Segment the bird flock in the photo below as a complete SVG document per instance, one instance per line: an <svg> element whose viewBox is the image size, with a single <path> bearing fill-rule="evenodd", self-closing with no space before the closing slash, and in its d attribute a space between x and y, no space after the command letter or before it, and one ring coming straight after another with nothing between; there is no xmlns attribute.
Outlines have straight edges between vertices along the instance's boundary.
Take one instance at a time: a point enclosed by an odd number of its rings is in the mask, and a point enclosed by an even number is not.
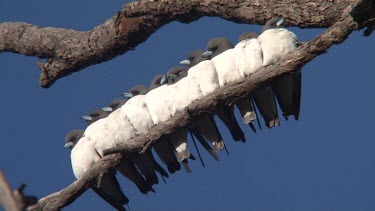
<svg viewBox="0 0 375 211"><path fill-rule="evenodd" d="M297 36L283 27L284 19L276 17L269 20L263 28L259 36L252 32L245 32L239 38L238 44L234 46L227 38L211 38L207 44L206 50L196 50L191 52L186 59L180 62L181 66L172 67L166 74L155 75L150 86L136 85L127 92L123 94L124 98L115 99L106 107L93 111L87 116L82 116L88 125L86 130L73 130L67 134L65 147L71 148L71 162L74 175L78 178L91 168L90 167L101 159L104 150L122 145L140 134L148 134L152 127L169 119L192 103L206 96L229 83L240 80L251 75L265 66L275 64L286 55L296 49L298 43ZM98 195L118 210L125 210L124 205L130 201L122 190L115 176L117 171L136 185L140 192L146 194L154 191L153 186L159 183L157 172L163 178L180 170L182 165L190 174L191 170L188 160L196 160L189 148L188 141L189 133L195 145L195 138L215 160L219 160L216 152L226 150L226 146L214 119L216 114L229 130L234 141L246 142L245 136L234 114L234 105L240 111L242 122L248 125L255 132L255 121L261 126L257 109L268 129L280 124L276 102L277 101L285 118L293 116L298 120L300 108L301 84L301 71L298 69L291 73L287 73L247 95L240 98L231 107L220 102L213 113L205 113L190 125L181 128L168 135L164 135L143 154L131 153L122 160L115 170L108 172L102 176L97 184L91 187ZM154 159L153 150L166 167L168 172Z"/></svg>

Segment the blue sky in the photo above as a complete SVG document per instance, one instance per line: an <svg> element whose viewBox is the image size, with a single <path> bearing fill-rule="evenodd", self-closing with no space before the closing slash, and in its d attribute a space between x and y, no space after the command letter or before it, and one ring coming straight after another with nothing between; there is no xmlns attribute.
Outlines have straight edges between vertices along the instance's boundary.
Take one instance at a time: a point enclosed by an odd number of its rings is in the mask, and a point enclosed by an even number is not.
<svg viewBox="0 0 375 211"><path fill-rule="evenodd" d="M246 144L233 142L226 128L220 122L219 126L230 152L229 158L224 152L219 154L221 161L216 162L204 152L205 168L197 161L191 164L193 173L188 175L184 170L171 176L167 184L161 183L155 187L157 194L141 195L132 184L119 176L119 180L130 201L131 210L262 210L375 210L375 179L375 144L373 134L375 101L372 91L374 87L373 47L375 37L366 38L359 32L355 32L341 45L332 47L327 53L318 57L303 68L303 85L300 121L281 121L281 127L264 130L255 134L243 124L243 129L248 140ZM213 36L225 36L235 43L240 34L245 31L260 32L261 26L233 23L216 18L203 18L188 25L175 22L163 27L135 49L110 61L89 67L82 71L60 80L48 90L38 86L39 70L35 64L37 58L9 53L0 54L1 75L0 80L0 91L2 118L1 124L2 146L0 150L0 167L14 189L23 182L28 185L25 192L42 197L66 187L74 180L69 158L71 152L63 148L65 135L70 129L85 128L85 124L79 117L106 104L136 84L149 84L152 77L167 70L186 57L190 50L204 48L207 41ZM44 0L26 1L0 1L0 22L11 21L21 21L43 26L71 28L77 30L89 30L114 15L124 5L122 1L78 1L69 0L56 2ZM90 190L64 210L109 210L112 208ZM304 42L320 33L322 29L304 30L289 28Z"/></svg>

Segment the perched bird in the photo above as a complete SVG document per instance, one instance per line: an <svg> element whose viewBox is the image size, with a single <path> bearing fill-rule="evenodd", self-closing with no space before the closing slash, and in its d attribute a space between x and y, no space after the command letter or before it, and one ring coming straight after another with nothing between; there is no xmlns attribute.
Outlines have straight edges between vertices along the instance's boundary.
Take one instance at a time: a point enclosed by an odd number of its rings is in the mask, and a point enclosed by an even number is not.
<svg viewBox="0 0 375 211"><path fill-rule="evenodd" d="M129 119L131 123L137 131L141 133L142 134L147 134L153 126L154 124L152 119L149 113L147 106L145 102L145 94L147 94L148 90L148 88L144 86L140 85L136 85L131 88L128 93L123 93L124 96L129 98L125 105L122 106L122 110L123 108L125 114Z"/></svg>
<svg viewBox="0 0 375 211"><path fill-rule="evenodd" d="M250 32L248 32L241 35L238 44L234 47L235 59L236 65L241 76L242 77L247 77L255 72L261 68L263 63L262 54L260 46L257 40L257 34ZM251 126L255 133L255 127L250 123L257 118L255 110L252 104L252 97L250 93L238 99L235 103L239 110L241 114L244 123Z"/></svg>
<svg viewBox="0 0 375 211"><path fill-rule="evenodd" d="M66 143L64 147L71 149L71 161L74 174L77 179L91 167L95 163L99 161L101 157L97 152L94 147L92 143L83 136L84 131L77 129L69 132L66 136ZM123 206L129 202L128 198L124 195L118 182L115 176L115 171L110 171L102 176L100 182L96 185L90 188L108 203L118 210L126 210Z"/></svg>
<svg viewBox="0 0 375 211"><path fill-rule="evenodd" d="M118 98L114 100L110 102L111 103L107 106L109 107L103 107L101 110L109 112L113 112L115 110L119 108L127 102L127 99L125 98Z"/></svg>
<svg viewBox="0 0 375 211"><path fill-rule="evenodd" d="M201 55L205 58L210 58L214 64L218 77L220 88L228 83L236 81L241 79L241 75L237 67L235 59L236 56L233 48L235 47L233 45L227 38L215 37L210 39L207 45L207 51Z"/></svg>
<svg viewBox="0 0 375 211"><path fill-rule="evenodd" d="M96 110L95 112L91 112L89 116L91 117L93 113L97 113L93 119L96 120L95 122L87 121L89 125L85 132L85 136L89 138L94 144L95 148L100 155L103 155L103 150L114 147L121 143L122 139L124 136L129 139L133 137L135 133L131 126L127 125L126 129L130 130L129 134L123 134L124 130L119 129L119 131L109 131L109 129L113 127L108 127L108 119L106 118L111 112L100 110ZM134 164L144 166L140 160L137 156L130 156L132 157L123 159L116 169L124 176L134 183L138 188L141 192L145 194L150 191L154 192L152 185L158 183L157 176L153 174L146 182ZM121 122L121 117L115 118L121 123L126 122L126 117ZM145 172L152 171L147 169ZM122 134L119 137L118 134ZM112 100L111 105L112 105L113 101ZM118 109L116 110L118 114Z"/></svg>
<svg viewBox="0 0 375 211"><path fill-rule="evenodd" d="M96 121L100 119L105 118L108 116L108 113L102 110L103 109L98 109L93 111L88 115L82 116L81 115L81 119L85 120L85 123L86 121L87 125L89 125Z"/></svg>
<svg viewBox="0 0 375 211"><path fill-rule="evenodd" d="M162 85L161 82L164 75L156 75L153 79L150 86L151 91L147 93L146 98L147 106L149 109L150 113L154 113L155 118L151 115L153 120L155 124L161 118L157 117L158 113L156 112L169 112L171 118L173 109L173 114L177 111L176 106L173 102L181 102L176 95L177 91L177 87L173 87L168 85ZM187 128L182 128L179 130L177 130L168 135L168 140L171 145L176 152L177 161L181 162L184 166L187 172L192 172L188 164L187 158L195 159L191 153L187 144ZM161 89L165 92L160 92ZM181 103L176 105L181 106ZM166 98L170 98L167 101ZM159 105L159 100L161 101ZM151 94L151 96L148 95ZM164 115L165 114L159 114Z"/></svg>
<svg viewBox="0 0 375 211"><path fill-rule="evenodd" d="M145 102L145 95L149 90L148 88L142 85L135 85L130 89L128 93L122 94L130 99L121 108L124 115L128 118L130 123L139 134L147 134L153 126L154 124L149 112L147 106ZM159 172L163 177L169 177L167 173L155 160L152 153L151 149L148 149L143 155L139 156L134 156L135 163L144 175L148 178L155 176L152 170L153 169ZM146 176L146 174L150 176Z"/></svg>
<svg viewBox="0 0 375 211"><path fill-rule="evenodd" d="M188 76L188 69L184 67L180 66L174 66L168 70L166 75L168 84L174 86L178 86L177 90L179 99L176 100L181 100L185 99L189 100L190 96L189 97L190 93L194 93L199 99L203 97L198 84L191 80L191 76ZM212 149L206 142L206 140L202 134L211 135L210 132L206 132L206 130L211 130L212 128L211 122L204 117L208 117L205 115L197 120L190 126L189 126L188 130L194 142L195 142L194 135L202 145L211 155L215 160L220 160L216 154ZM220 145L224 146L220 136L220 139L211 139L214 146L220 147ZM197 151L203 166L204 164L197 147ZM209 139L213 137L208 136ZM222 150L219 147L218 150ZM191 95L194 96L194 94Z"/></svg>
<svg viewBox="0 0 375 211"><path fill-rule="evenodd" d="M215 67L216 71L218 75L219 86L223 86L228 83L238 80L242 77L241 76L236 66L234 56L233 45L230 41L225 38L213 38L208 41L207 47L207 51L202 54L202 57L206 59L211 59ZM232 136L235 141L239 141L246 142L246 138L239 125L234 115L234 109L233 105L228 107L223 103L219 103L216 113L228 128Z"/></svg>
<svg viewBox="0 0 375 211"><path fill-rule="evenodd" d="M188 76L193 78L194 81L199 84L202 94L205 96L217 89L219 87L218 78L214 65L211 60L205 60L201 55L205 52L202 50L195 50L188 54L187 59L180 62L180 64L188 65L189 69L188 72ZM225 147L224 142L215 122L212 114L204 114L191 126L194 128L204 136L207 140L211 142L217 152Z"/></svg>
<svg viewBox="0 0 375 211"><path fill-rule="evenodd" d="M211 93L215 91L219 86L218 74L216 70L215 65L212 60L207 60L201 56L205 52L202 50L196 50L194 51L193 51L189 54L187 59L180 62L180 64L185 64L189 66L188 74L189 78L190 76L194 82L198 84L203 95L204 96L206 96Z"/></svg>
<svg viewBox="0 0 375 211"><path fill-rule="evenodd" d="M139 134L132 125L124 112L123 106L110 114L107 118L101 119L91 124L85 131L85 136L94 142L95 147L100 155L103 155L104 150L118 146L126 144L131 139ZM128 159L136 165L140 172L145 176L146 182L146 187L152 187L155 183L156 184L160 183L154 170L159 170L154 164L153 160L149 153L140 154L134 153L130 153ZM137 177L136 179L140 182L141 178ZM137 172L133 172L134 175L137 175ZM144 182L139 184L144 185Z"/></svg>
<svg viewBox="0 0 375 211"><path fill-rule="evenodd" d="M261 34L258 38L263 54L263 66L267 66L272 64L276 64L278 61L297 48L297 44L298 40L296 35L283 27L284 18L275 17L267 21L267 22L263 28ZM299 69L291 73L286 73L275 80L272 84L272 88L278 101L284 117L287 119L288 116L293 115L297 121L298 120L300 111L301 87L301 71Z"/></svg>
<svg viewBox="0 0 375 211"><path fill-rule="evenodd" d="M167 167L169 172L171 173L175 173L175 172L180 170L181 168L180 164L177 160L175 155L173 147L171 146L169 136L165 136L163 135L153 146L153 147L155 151L162 161ZM164 75L160 74L156 76L155 76L151 83L150 88L150 89L154 89L160 86L161 86L160 82Z"/></svg>
<svg viewBox="0 0 375 211"><path fill-rule="evenodd" d="M239 43L236 47L238 57L237 62L241 75L247 76L253 73L259 69L263 66L263 62L262 51L259 43L257 39L258 35L252 32L246 32L241 35L240 34ZM271 128L271 127L279 125L279 121L278 116L277 109L273 93L271 87L266 85L259 88L252 93L252 97L260 112L260 113L264 120L267 127ZM250 104L249 99L245 97L246 102L240 102L236 105L242 106L244 104ZM238 59L242 57L241 54L246 56L246 59ZM241 47L243 47L243 51L241 51ZM259 124L259 117L258 122ZM249 116L252 117L252 115Z"/></svg>
<svg viewBox="0 0 375 211"><path fill-rule="evenodd" d="M160 85L160 82L161 78L165 75L158 75L153 78L151 85L150 90L145 96L145 100L146 104L151 116L154 123L154 124L158 124L167 120L172 117L172 112L171 107L173 103L173 96L174 98L172 91L167 85Z"/></svg>
<svg viewBox="0 0 375 211"><path fill-rule="evenodd" d="M236 56L235 61L239 72L242 77L247 77L254 73L261 68L262 68L263 64L262 51L259 43L257 39L258 35L256 33L252 32L244 32L246 33L241 34L239 38L239 43L234 47L234 51Z"/></svg>

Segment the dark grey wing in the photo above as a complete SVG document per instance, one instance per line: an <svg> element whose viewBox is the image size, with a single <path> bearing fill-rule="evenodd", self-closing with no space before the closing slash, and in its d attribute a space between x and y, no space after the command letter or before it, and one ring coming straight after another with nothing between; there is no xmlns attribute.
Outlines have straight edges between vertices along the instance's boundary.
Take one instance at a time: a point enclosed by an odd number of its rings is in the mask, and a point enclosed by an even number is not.
<svg viewBox="0 0 375 211"><path fill-rule="evenodd" d="M245 136L238 123L234 115L234 107L232 106L228 107L222 103L219 103L218 107L215 111L218 116L223 122L229 130L231 134L234 141L241 141L245 143L247 141L246 140Z"/></svg>
<svg viewBox="0 0 375 211"><path fill-rule="evenodd" d="M240 98L234 103L240 112L242 119L244 124L248 124L253 131L254 132L256 132L256 130L252 122L253 121L257 118L253 107L252 104L252 97L250 96L246 96L242 98Z"/></svg>
<svg viewBox="0 0 375 211"><path fill-rule="evenodd" d="M155 151L164 164L167 166L169 172L172 173L172 174L181 169L180 163L178 162L174 153L173 147L170 144L168 138L163 136L153 145L153 147Z"/></svg>
<svg viewBox="0 0 375 211"><path fill-rule="evenodd" d="M145 153L149 158L150 159L153 161L154 169L154 170L158 172L161 176L166 177L168 178L169 176L168 174L161 165L157 162L156 161L153 155L151 150L147 150Z"/></svg>
<svg viewBox="0 0 375 211"><path fill-rule="evenodd" d="M295 107L295 111L294 115L296 121L297 120L299 119L300 109L301 100L302 82L302 75L301 68L294 73L294 77L295 89L295 93L294 99L295 99L294 103Z"/></svg>
<svg viewBox="0 0 375 211"><path fill-rule="evenodd" d="M154 165L153 161L150 157L145 154L141 154L133 153L131 155L131 159L135 164L141 173L145 178L147 183L149 186L153 186L154 184L158 184L159 182L158 178L155 171L154 170Z"/></svg>
<svg viewBox="0 0 375 211"><path fill-rule="evenodd" d="M118 210L127 210L122 206L129 202L129 200L123 193L114 173L110 172L110 173L105 174L101 177L101 181L99 181L98 186L95 186L91 188L103 199L112 206Z"/></svg>
<svg viewBox="0 0 375 211"><path fill-rule="evenodd" d="M272 91L271 87L265 86L267 87L262 87L254 91L253 96L254 101L259 110L260 113L264 120L267 127L270 128L274 126L278 126L279 125L279 121L276 104L273 92Z"/></svg>
<svg viewBox="0 0 375 211"><path fill-rule="evenodd" d="M224 142L220 133L218 129L217 131L217 126L215 121L212 115L210 114L203 114L193 125L205 138L205 139L213 145L214 145L215 150L218 151L222 150L224 147Z"/></svg>
<svg viewBox="0 0 375 211"><path fill-rule="evenodd" d="M211 156L217 161L219 161L219 158L215 152L210 146L207 142L205 138L203 137L201 132L197 129L195 128L191 128L189 131L193 132L192 133L197 139L200 143ZM202 165L204 166L203 162L202 160Z"/></svg>
<svg viewBox="0 0 375 211"><path fill-rule="evenodd" d="M141 193L147 194L147 192L152 191L154 192L151 185L147 184L147 183L143 177L135 166L134 163L129 160L130 159L125 158L125 159L121 161L121 162L116 168L121 174L127 178L137 186Z"/></svg>
<svg viewBox="0 0 375 211"><path fill-rule="evenodd" d="M282 111L283 115L287 120L289 115L294 115L296 119L298 119L299 113L300 104L301 86L301 75L299 70L298 72L288 73L283 74L272 83L272 88L275 95Z"/></svg>

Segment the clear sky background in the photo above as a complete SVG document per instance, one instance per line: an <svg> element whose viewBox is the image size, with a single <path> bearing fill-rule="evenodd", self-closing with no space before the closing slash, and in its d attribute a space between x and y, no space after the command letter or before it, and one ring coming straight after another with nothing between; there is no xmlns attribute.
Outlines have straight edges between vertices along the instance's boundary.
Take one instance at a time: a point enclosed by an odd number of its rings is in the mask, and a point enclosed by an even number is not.
<svg viewBox="0 0 375 211"><path fill-rule="evenodd" d="M219 126L230 153L229 157L223 152L219 153L221 160L217 162L203 152L207 168L202 167L198 161L190 163L194 173L188 174L183 170L171 176L166 185L162 182L155 187L156 194L143 195L131 184L122 177L118 177L125 193L130 199L131 210L260 210L264 211L281 210L295 211L300 210L375 210L375 143L373 138L375 121L374 78L374 53L375 35L369 38L363 37L361 32L355 32L341 45L332 47L327 53L318 57L303 68L303 85L300 121L282 119L281 126L270 130L263 127L262 131L255 134L246 126L242 124L248 143L234 143L221 121ZM63 147L66 133L72 129L85 128L85 124L79 117L105 105L137 83L148 85L154 75L165 72L187 56L191 50L205 47L207 41L213 36L224 36L236 43L239 35L246 31L260 32L261 26L238 24L215 18L203 18L188 25L175 22L163 27L135 49L110 61L89 67L60 80L49 89L43 89L38 84L40 71L35 64L38 58L8 53L0 53L0 109L2 116L1 127L0 167L14 189L22 183L27 183L26 193L42 197L62 189L74 181L70 160L70 151ZM124 1L72 0L60 1L34 0L18 0L14 1L0 1L0 22L19 21L45 26L69 28L77 30L89 30L111 17L122 7ZM64 210L112 210L110 206L89 190ZM322 29L307 29L289 28L303 41L307 41L320 33Z"/></svg>

